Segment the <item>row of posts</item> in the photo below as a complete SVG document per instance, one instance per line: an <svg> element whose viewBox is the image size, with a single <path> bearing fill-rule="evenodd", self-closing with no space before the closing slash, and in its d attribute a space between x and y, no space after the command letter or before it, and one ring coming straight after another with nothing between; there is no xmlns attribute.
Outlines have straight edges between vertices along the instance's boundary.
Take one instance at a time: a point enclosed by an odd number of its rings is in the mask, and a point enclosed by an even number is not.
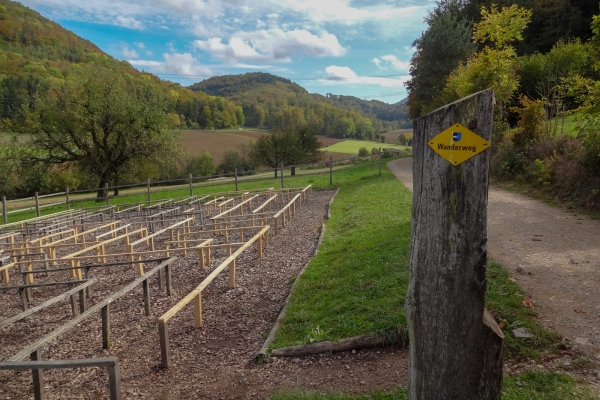
<svg viewBox="0 0 600 400"><path fill-rule="evenodd" d="M5 196L2 196L2 203L3 209L2 210L4 224L8 223L7 201ZM329 183L331 187L333 184L333 160L330 156L329 165ZM38 192L35 192L34 199L35 197L35 208L37 217L40 217L41 213L40 214L39 197ZM149 177L147 180L147 201L151 202L151 182ZM109 188L108 183L105 182L104 189L106 204L109 205ZM193 196L193 177L191 173L189 175L189 191L190 197ZM284 166L282 162L280 165L281 184L281 188L284 189ZM66 187L65 192L67 209L70 210L69 189ZM382 158L381 155L381 148L379 148L378 156L379 166L379 175L381 175ZM235 167L234 180L235 178L235 191L238 192L238 171Z"/></svg>

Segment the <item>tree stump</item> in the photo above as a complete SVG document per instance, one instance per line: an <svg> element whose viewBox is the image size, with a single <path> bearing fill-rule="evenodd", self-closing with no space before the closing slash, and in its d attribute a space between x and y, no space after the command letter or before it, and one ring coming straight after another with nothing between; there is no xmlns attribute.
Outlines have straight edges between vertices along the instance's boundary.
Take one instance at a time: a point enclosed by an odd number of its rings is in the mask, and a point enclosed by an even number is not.
<svg viewBox="0 0 600 400"><path fill-rule="evenodd" d="M413 148L413 164L414 186L411 237L409 286L405 305L409 331L410 354L409 361L409 400L457 399L464 400L500 399L502 386L502 352L504 335L492 316L485 310L488 178L490 150L486 150L455 166L430 148L433 138L441 132L458 123L469 129L487 141L491 141L494 101L493 90L486 90L457 101L420 118L415 121Z"/></svg>

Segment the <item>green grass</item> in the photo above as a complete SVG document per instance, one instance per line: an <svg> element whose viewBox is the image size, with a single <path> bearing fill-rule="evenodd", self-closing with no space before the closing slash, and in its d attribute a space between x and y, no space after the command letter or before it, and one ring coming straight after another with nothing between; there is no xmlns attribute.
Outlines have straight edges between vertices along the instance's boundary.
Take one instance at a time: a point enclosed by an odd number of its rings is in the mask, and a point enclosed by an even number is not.
<svg viewBox="0 0 600 400"><path fill-rule="evenodd" d="M578 387L576 380L572 377L564 374L543 372L536 372L530 371L518 376L509 377L505 377L503 388L502 400L585 400L598 399L598 396L585 388Z"/></svg>
<svg viewBox="0 0 600 400"><path fill-rule="evenodd" d="M504 347L504 358L539 358L539 350L550 349L559 341L559 335L542 327L535 319L536 314L533 309L525 307L522 302L526 296L516 283L510 280L508 273L498 262L488 261L487 278L486 307L499 319L505 324L503 331L505 336ZM533 339L518 339L513 337L512 330L521 327L526 328L535 335Z"/></svg>
<svg viewBox="0 0 600 400"><path fill-rule="evenodd" d="M411 193L385 169L381 177L347 182L340 185L340 190L331 208L332 217L327 223L327 230L318 255L314 257L295 288L285 316L271 348L278 348L327 340L335 341L343 338L372 333L386 333L406 325L406 321L403 309L408 281L408 259L410 235ZM488 265L487 308L504 323L505 343L505 358L538 358L540 350L552 349L559 338L556 334L546 330L537 323L534 311L522 305L525 294L509 277L508 273L497 263L490 261ZM520 327L528 328L535 336L531 339L514 339L512 330Z"/></svg>
<svg viewBox="0 0 600 400"><path fill-rule="evenodd" d="M505 377L504 382L502 400L589 400L596 399L599 397L585 388L578 387L576 380L572 377L564 374L541 372L527 372L519 376ZM269 400L403 400L408 399L406 388L400 388L392 392L377 392L359 395L347 395L333 392L322 394L310 391L294 390L288 390L273 394Z"/></svg>
<svg viewBox="0 0 600 400"><path fill-rule="evenodd" d="M413 149L411 147L385 143L355 140L345 140L342 142L340 142L320 150L325 150L331 152L350 154L357 155L360 148L366 147L370 153L372 148L382 149L387 148L392 148L402 150L407 150L411 151Z"/></svg>
<svg viewBox="0 0 600 400"><path fill-rule="evenodd" d="M403 308L408 279L407 265L410 235L411 193L385 168L381 177L352 181L342 185L331 207L332 218L328 221L325 237L317 255L313 259L295 288L285 316L273 344L273 348L283 347L325 340L336 340L347 337L389 330L406 323Z"/></svg>

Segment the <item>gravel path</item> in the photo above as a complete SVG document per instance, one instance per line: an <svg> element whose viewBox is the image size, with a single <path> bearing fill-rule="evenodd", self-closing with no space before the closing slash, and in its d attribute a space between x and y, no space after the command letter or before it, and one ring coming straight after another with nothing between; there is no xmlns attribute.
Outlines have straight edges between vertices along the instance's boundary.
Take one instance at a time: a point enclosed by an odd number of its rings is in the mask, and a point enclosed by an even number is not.
<svg viewBox="0 0 600 400"><path fill-rule="evenodd" d="M542 324L553 329L570 341L574 347L600 359L600 268L600 221L596 221L567 209L555 208L521 195L490 187L488 217L488 256L501 263L511 274L532 299L533 306L539 314ZM389 170L412 191L412 157L390 161L387 165Z"/></svg>

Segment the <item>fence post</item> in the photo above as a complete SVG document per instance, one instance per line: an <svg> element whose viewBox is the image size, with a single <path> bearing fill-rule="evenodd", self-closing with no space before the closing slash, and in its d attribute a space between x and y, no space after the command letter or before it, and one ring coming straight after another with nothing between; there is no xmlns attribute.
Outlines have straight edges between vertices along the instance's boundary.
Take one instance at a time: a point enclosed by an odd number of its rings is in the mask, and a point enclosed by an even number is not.
<svg viewBox="0 0 600 400"><path fill-rule="evenodd" d="M235 190L237 193L238 189L238 175L237 168L235 168Z"/></svg>
<svg viewBox="0 0 600 400"><path fill-rule="evenodd" d="M3 218L4 224L7 224L8 222L7 211L7 207L6 196L2 196L3 214Z"/></svg>
<svg viewBox="0 0 600 400"><path fill-rule="evenodd" d="M45 389L43 379L43 369L32 369L33 384L34 398L36 400L40 400L44 399L45 395ZM41 352L39 348L30 354L31 361L41 361Z"/></svg>
<svg viewBox="0 0 600 400"><path fill-rule="evenodd" d="M283 190L284 186L284 170L283 161L281 164L281 187Z"/></svg>
<svg viewBox="0 0 600 400"><path fill-rule="evenodd" d="M121 381L120 368L119 364L118 359L115 358L115 362L113 366L108 366L109 384L110 400L121 400Z"/></svg>
<svg viewBox="0 0 600 400"><path fill-rule="evenodd" d="M108 182L106 182L104 187L104 191L106 195L105 201L106 199L106 205L109 205L109 197L110 199L109 192L109 186Z"/></svg>
<svg viewBox="0 0 600 400"><path fill-rule="evenodd" d="M147 201L149 202L151 201L150 186L150 178L147 178Z"/></svg>
<svg viewBox="0 0 600 400"><path fill-rule="evenodd" d="M490 89L475 94L448 105L414 121L413 161L414 181L408 291L405 306L409 336L409 378L408 399L433 399L500 400L502 385L502 352L504 336L493 317L485 308L488 177L494 103L494 92ZM459 141L463 146L452 146Z"/></svg>
<svg viewBox="0 0 600 400"><path fill-rule="evenodd" d="M66 202L67 210L70 210L69 192L69 187L65 188Z"/></svg>
<svg viewBox="0 0 600 400"><path fill-rule="evenodd" d="M41 213L40 215L39 200L38 192L36 190L35 195L35 204L37 217L40 217Z"/></svg>
<svg viewBox="0 0 600 400"><path fill-rule="evenodd" d="M382 157L382 154L381 149L380 147L378 152L379 164L379 176L381 176Z"/></svg>
<svg viewBox="0 0 600 400"><path fill-rule="evenodd" d="M194 196L193 195L193 177L191 172L189 175L189 187L190 197Z"/></svg>
<svg viewBox="0 0 600 400"><path fill-rule="evenodd" d="M332 182L333 168L333 161L331 156L330 158L330 186L334 185L333 184Z"/></svg>

